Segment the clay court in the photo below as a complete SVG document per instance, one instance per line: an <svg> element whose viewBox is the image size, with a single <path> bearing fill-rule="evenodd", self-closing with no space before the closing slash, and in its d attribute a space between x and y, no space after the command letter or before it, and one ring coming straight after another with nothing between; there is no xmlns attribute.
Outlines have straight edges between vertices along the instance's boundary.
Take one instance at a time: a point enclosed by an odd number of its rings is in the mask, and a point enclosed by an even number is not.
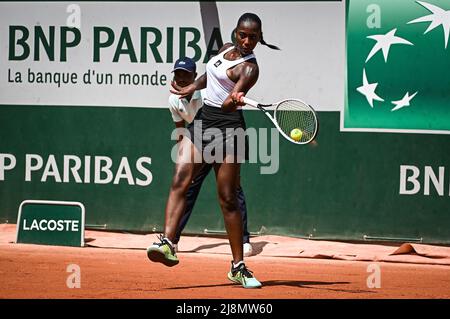
<svg viewBox="0 0 450 319"><path fill-rule="evenodd" d="M189 236L183 239L179 254L180 264L171 268L150 262L146 256L145 246L156 239L156 234L143 235L94 231L86 231L87 247L80 248L11 243L15 240L15 225L0 225L0 272L1 298L65 298L202 299L330 299L353 299L406 298L411 299L450 298L450 257L446 256L450 248L437 246L423 245L402 246L403 251L398 251L399 245L354 244L326 241L317 241L275 236L252 237L255 255L246 259L247 264L263 284L263 289L245 289L228 281L226 276L231 258L227 239ZM68 288L66 282L71 273L67 272L67 267L72 264L80 266L81 288ZM380 271L380 288L370 288L367 283L369 276L373 275L374 264Z"/></svg>

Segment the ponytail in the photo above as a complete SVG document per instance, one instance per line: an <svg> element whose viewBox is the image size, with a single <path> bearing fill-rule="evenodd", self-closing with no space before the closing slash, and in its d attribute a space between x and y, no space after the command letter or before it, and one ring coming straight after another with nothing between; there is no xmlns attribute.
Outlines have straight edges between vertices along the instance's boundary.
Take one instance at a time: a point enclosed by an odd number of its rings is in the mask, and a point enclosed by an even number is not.
<svg viewBox="0 0 450 319"><path fill-rule="evenodd" d="M265 40L262 38L262 34L261 37L260 43L263 45L265 45L272 49L277 50L281 50L280 48L274 45L266 43Z"/></svg>
<svg viewBox="0 0 450 319"><path fill-rule="evenodd" d="M280 48L274 45L266 43L262 36L262 33L261 36L260 42L261 44L266 46L270 48L271 49L277 50L281 50ZM237 29L238 28L234 28L234 30L232 32L233 37L232 40L233 44L235 44L235 39L234 35Z"/></svg>

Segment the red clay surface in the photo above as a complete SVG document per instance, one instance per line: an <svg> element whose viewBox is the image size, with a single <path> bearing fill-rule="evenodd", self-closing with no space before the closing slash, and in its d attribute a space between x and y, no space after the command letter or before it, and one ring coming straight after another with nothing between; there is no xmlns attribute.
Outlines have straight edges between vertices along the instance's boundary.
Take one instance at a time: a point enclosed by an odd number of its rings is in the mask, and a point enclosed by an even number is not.
<svg viewBox="0 0 450 319"><path fill-rule="evenodd" d="M450 298L450 266L318 259L254 256L246 259L246 263L263 285L261 289L245 289L228 281L226 276L230 265L230 256L225 254L179 253L180 264L171 268L150 262L147 258L145 249L78 248L6 243L0 243L0 298L116 298L187 299L207 298L248 299L367 298ZM81 288L68 288L66 282L70 274L66 270L69 264L78 264L81 272ZM376 264L380 267L380 288L368 288L367 280L374 272L368 272L368 266Z"/></svg>

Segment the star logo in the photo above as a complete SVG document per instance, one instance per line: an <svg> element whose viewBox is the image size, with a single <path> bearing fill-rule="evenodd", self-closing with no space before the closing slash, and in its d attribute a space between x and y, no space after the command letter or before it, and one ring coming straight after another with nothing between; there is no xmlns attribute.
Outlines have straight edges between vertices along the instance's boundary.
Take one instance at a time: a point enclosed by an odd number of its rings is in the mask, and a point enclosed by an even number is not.
<svg viewBox="0 0 450 319"><path fill-rule="evenodd" d="M431 22L430 24L423 34L426 34L435 28L441 25L444 30L444 34L445 48L447 49L448 40L450 33L450 10L445 11L445 10L429 3L421 1L416 1L416 2L430 11L432 14L418 18L408 22L408 24L413 23L427 22Z"/></svg>
<svg viewBox="0 0 450 319"><path fill-rule="evenodd" d="M408 22L408 24L424 22L431 22L427 29L424 33L425 34L439 26L442 26L444 33L445 49L447 48L450 32L450 10L445 11L445 10L439 7L426 2L420 1L415 1L428 10L432 13L432 14L418 18L414 20Z"/></svg>
<svg viewBox="0 0 450 319"><path fill-rule="evenodd" d="M390 102L396 106L390 111L396 111L404 107L409 106L410 106L410 101L415 97L418 92L416 92L412 95L410 97L409 92L407 92L401 100L395 101Z"/></svg>
<svg viewBox="0 0 450 319"><path fill-rule="evenodd" d="M373 108L373 100L381 101L385 101L375 93L375 91L378 85L378 83L370 83L368 82L365 69L363 71L363 85L357 88L357 91L364 95L366 98L371 107Z"/></svg>
<svg viewBox="0 0 450 319"><path fill-rule="evenodd" d="M398 29L394 28L394 29L385 34L367 36L367 38L374 39L377 43L373 47L368 56L365 62L367 63L379 50L382 50L385 62L387 62L390 46L394 44L401 44L414 45L405 39L394 35Z"/></svg>

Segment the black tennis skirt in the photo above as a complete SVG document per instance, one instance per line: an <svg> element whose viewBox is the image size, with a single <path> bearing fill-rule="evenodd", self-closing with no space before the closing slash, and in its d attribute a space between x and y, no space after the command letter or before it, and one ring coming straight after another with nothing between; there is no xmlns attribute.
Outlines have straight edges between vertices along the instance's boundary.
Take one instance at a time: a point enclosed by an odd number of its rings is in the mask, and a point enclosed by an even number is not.
<svg viewBox="0 0 450 319"><path fill-rule="evenodd" d="M203 155L203 160L208 163L223 161L225 155L233 155L235 162L243 162L244 159L248 161L248 138L245 131L246 125L242 110L238 110L234 112L225 112L220 108L203 104L202 108L200 108L194 119L187 127L190 136L186 136L193 142L195 146Z"/></svg>

